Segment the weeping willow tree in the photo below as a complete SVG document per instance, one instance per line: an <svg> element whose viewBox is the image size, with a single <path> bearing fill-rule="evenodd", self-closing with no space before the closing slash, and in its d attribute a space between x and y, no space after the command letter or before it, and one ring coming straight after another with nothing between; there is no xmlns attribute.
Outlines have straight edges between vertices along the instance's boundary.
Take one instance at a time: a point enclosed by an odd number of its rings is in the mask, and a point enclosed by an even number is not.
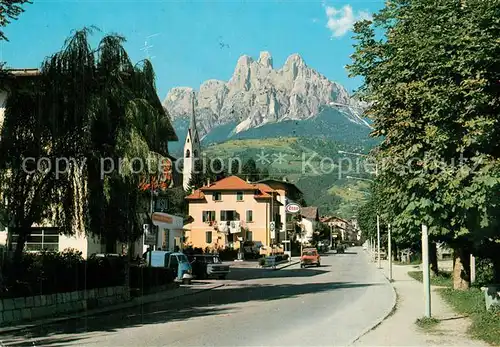
<svg viewBox="0 0 500 347"><path fill-rule="evenodd" d="M9 217L11 225L15 225L19 234L16 251L21 253L33 223L42 223L47 217L53 217L51 222L69 234L81 231L104 238L108 243L132 241L142 234L141 222L138 213L145 197L138 187L142 175L157 174L158 162L168 152L167 141L178 140L168 117L157 96L153 68L148 60L134 66L123 46L125 39L117 35L106 35L95 48L90 47L89 38L94 29L83 29L74 33L65 43L62 50L49 58L42 64L41 75L29 90L13 88L8 100L1 142L2 156L2 183L10 188L3 192L7 200L7 210L12 212ZM45 170L32 170L30 175L23 167L23 158L48 158ZM59 173L55 164L64 162L64 174Z"/></svg>

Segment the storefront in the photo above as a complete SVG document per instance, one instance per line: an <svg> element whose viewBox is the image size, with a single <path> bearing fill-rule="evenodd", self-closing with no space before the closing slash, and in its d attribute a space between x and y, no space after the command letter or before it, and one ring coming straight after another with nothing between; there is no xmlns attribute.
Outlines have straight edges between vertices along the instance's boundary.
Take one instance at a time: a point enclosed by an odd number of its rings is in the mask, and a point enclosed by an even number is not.
<svg viewBox="0 0 500 347"><path fill-rule="evenodd" d="M158 227L157 248L163 250L174 251L178 246L178 249L182 249L183 237L184 237L183 222L183 218L178 216L168 214L159 212L155 212L152 216L153 224Z"/></svg>

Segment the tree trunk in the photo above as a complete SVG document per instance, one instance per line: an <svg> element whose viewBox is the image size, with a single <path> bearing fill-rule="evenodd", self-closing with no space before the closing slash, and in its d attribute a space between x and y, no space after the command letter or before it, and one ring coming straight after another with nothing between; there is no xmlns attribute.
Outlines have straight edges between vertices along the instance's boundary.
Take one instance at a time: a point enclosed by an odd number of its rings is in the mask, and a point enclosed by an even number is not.
<svg viewBox="0 0 500 347"><path fill-rule="evenodd" d="M20 228L19 231L18 236L16 240L16 247L14 253L14 263L17 263L21 261L25 245L27 240L27 236L29 232L30 231L25 229L27 228Z"/></svg>
<svg viewBox="0 0 500 347"><path fill-rule="evenodd" d="M454 249L453 256L453 288L456 290L468 290L470 287L470 253L462 248Z"/></svg>
<svg viewBox="0 0 500 347"><path fill-rule="evenodd" d="M437 247L436 243L434 242L430 242L429 245L429 260L430 264L431 276L437 276L439 273L438 266Z"/></svg>

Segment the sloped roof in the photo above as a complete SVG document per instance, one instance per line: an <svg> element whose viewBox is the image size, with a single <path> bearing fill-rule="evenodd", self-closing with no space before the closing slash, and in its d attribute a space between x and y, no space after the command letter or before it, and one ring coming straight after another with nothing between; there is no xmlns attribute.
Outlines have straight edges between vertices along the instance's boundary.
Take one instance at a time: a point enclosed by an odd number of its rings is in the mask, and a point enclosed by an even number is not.
<svg viewBox="0 0 500 347"><path fill-rule="evenodd" d="M229 176L211 184L208 186L201 187L200 190L205 191L210 191L233 190L238 191L247 190L252 190L259 189L255 185L251 184L240 178L236 176Z"/></svg>
<svg viewBox="0 0 500 347"><path fill-rule="evenodd" d="M272 199L273 195L275 195L276 191L267 185L262 183L257 183L255 184L246 182L246 181L236 176L230 176L196 190L193 193L186 197L187 200L204 200L205 196L204 192L223 191L255 191L254 197L257 199ZM280 201L276 201L277 203L281 205Z"/></svg>
<svg viewBox="0 0 500 347"><path fill-rule="evenodd" d="M190 200L203 200L205 199L205 195L204 194L201 190L197 189L198 190L193 191L193 193L185 197L185 199Z"/></svg>
<svg viewBox="0 0 500 347"><path fill-rule="evenodd" d="M334 220L340 221L344 223L349 224L349 222L339 217L333 216L324 216L320 218L320 221L323 222L336 221Z"/></svg>
<svg viewBox="0 0 500 347"><path fill-rule="evenodd" d="M318 208L316 207L310 206L312 207L302 207L301 210L300 214L305 218L309 219L313 219L315 220L319 219Z"/></svg>
<svg viewBox="0 0 500 347"><path fill-rule="evenodd" d="M294 184L288 181L279 180L275 179L271 179L267 178L259 181L261 183L266 183L270 185L284 186L288 188L288 190L294 190L299 193L302 194L303 194L301 190Z"/></svg>

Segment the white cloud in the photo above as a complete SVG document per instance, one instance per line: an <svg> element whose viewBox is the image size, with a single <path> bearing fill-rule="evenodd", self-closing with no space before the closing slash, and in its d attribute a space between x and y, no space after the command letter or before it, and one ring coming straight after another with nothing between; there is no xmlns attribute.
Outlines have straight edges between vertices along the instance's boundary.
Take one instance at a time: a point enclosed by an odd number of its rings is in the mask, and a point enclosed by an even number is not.
<svg viewBox="0 0 500 347"><path fill-rule="evenodd" d="M371 15L365 11L358 11L356 15L350 5L346 5L341 8L337 9L335 7L327 6L325 7L327 19L328 19L326 27L332 32L332 37L341 37L345 35L353 26L356 21L367 19L372 19Z"/></svg>

